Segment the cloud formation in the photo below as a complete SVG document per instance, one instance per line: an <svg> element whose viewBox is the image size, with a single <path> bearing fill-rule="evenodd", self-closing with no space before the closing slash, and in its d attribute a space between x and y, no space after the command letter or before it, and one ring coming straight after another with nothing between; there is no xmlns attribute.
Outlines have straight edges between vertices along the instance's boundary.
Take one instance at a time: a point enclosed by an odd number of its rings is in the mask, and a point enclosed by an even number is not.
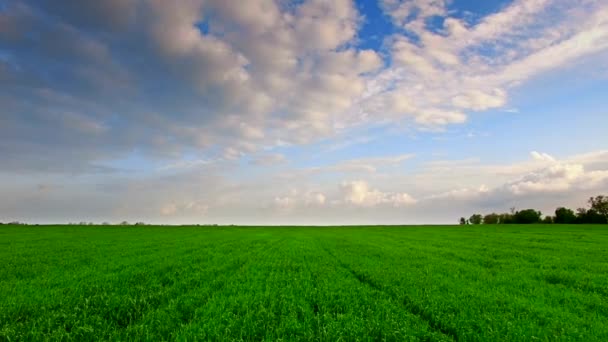
<svg viewBox="0 0 608 342"><path fill-rule="evenodd" d="M388 204L396 207L415 204L416 200L406 193L398 193L382 192L376 189L370 188L367 182L359 180L359 181L346 182L341 184L341 191L343 195L343 202L357 206L372 207L384 204Z"/></svg>
<svg viewBox="0 0 608 342"><path fill-rule="evenodd" d="M372 122L409 120L416 125L435 128L467 121L468 113L506 106L510 89L534 75L606 49L608 28L605 2L589 0L580 6L570 2L554 0L514 1L499 12L474 20L454 17L443 0L382 0L380 6L400 30L385 40L386 52L358 48L357 41L364 18L351 0L290 2L255 0L245 3L234 1L193 1L179 2L126 0L97 2L49 1L19 1L6 4L0 14L0 40L5 47L0 60L3 92L0 96L3 124L0 132L10 168L60 170L44 160L38 163L35 158L53 153L53 159L69 162L71 169L96 170L100 161L116 159L135 149L157 157L179 158L193 150L209 155L216 154L235 159L278 143L303 144L330 137L348 128ZM443 18L441 26L429 27L428 18ZM24 161L25 149L32 158Z"/></svg>
<svg viewBox="0 0 608 342"><path fill-rule="evenodd" d="M391 53L392 65L380 73L372 82L373 92L364 103L368 111L384 113L392 119L411 118L420 125L433 126L461 123L466 121L468 113L503 107L507 104L509 91L531 78L549 70L561 67L582 57L606 50L608 33L607 6L601 1L587 1L583 4L565 1L533 0L517 0L512 2L501 11L476 20L452 17L447 7L449 2L439 0L382 0L382 8L406 34L398 33L386 41ZM429 27L428 19L443 18L443 27Z"/></svg>
<svg viewBox="0 0 608 342"><path fill-rule="evenodd" d="M602 90L608 51L608 4L601 0L512 0L488 13L465 13L446 0L378 0L377 5L384 15L373 19L361 3L349 0L252 0L248 1L202 0L172 1L146 0L71 1L67 0L20 0L0 3L0 206L2 215L30 216L36 211L55 218L77 199L77 207L89 216L170 219L265 218L276 213L328 219L341 216L384 215L390 220L402 220L407 214L430 212L433 205L458 200L461 206L508 205L513 201L565 196L573 200L581 194L606 189L607 153L600 151L560 158L558 141L550 154L535 152L524 162L521 153L551 145L513 147L502 164L491 157L490 147L472 146L483 137L512 129L509 123L538 115L538 104L549 106L547 98L538 99L535 106L512 102L515 95L536 79L572 68L593 75L594 80L584 80L588 96L576 103L580 106L563 121L589 117L588 99L606 109L605 101L591 95ZM598 136L593 145L566 149L572 153L605 148L607 142ZM488 113L504 119L498 128L481 127ZM467 136L472 143L448 142L441 132ZM374 38L379 44L370 44L369 30L384 26L391 27ZM564 92L553 100L558 108Z"/></svg>

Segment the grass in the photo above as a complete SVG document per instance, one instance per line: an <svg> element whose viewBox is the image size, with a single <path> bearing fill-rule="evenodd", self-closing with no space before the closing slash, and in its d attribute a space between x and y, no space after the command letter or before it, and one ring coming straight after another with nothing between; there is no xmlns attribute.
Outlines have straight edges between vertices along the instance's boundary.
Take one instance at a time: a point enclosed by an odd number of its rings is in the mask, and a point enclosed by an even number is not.
<svg viewBox="0 0 608 342"><path fill-rule="evenodd" d="M262 340L517 341L608 341L608 226L502 226L352 227L301 228L278 227L236 227L0 226L0 341L33 340L149 340L234 340L257 341Z"/></svg>

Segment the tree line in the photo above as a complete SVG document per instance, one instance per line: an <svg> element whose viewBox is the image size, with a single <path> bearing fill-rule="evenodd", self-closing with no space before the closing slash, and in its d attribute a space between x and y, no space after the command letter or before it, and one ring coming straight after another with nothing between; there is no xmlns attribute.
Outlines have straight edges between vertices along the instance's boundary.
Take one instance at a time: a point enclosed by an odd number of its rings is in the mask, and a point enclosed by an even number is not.
<svg viewBox="0 0 608 342"><path fill-rule="evenodd" d="M484 215L478 214L471 215L468 219L461 217L459 221L460 225L471 224L531 224L535 223L558 224L608 224L608 196L601 196L591 197L588 201L589 208L579 208L575 211L565 207L559 207L555 210L554 215L547 215L543 217L541 212L534 209L516 210L512 207L509 213L492 213Z"/></svg>

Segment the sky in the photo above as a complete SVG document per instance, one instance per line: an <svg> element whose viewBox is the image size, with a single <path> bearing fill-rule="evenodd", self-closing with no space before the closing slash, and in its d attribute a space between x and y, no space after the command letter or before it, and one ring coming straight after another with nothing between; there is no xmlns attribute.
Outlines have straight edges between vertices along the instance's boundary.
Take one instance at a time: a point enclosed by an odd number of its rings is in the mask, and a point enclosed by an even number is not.
<svg viewBox="0 0 608 342"><path fill-rule="evenodd" d="M139 0L75 1L68 0L0 0L0 222L17 221L36 223L141 221L168 224L422 224L456 223L461 216L533 207L549 215L559 206L584 207L589 196L608 193L608 2L604 0L331 0L185 0L181 1Z"/></svg>

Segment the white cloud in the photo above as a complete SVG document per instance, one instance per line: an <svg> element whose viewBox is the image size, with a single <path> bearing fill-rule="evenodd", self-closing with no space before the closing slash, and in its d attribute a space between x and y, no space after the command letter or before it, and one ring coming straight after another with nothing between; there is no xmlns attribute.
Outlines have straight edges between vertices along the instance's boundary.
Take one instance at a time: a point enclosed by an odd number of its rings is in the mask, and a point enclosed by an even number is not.
<svg viewBox="0 0 608 342"><path fill-rule="evenodd" d="M505 185L505 189L516 195L527 195L533 193L542 193L563 192L575 190L581 190L592 189L602 185L608 184L608 170L596 171L586 171L582 164L576 164L564 163L555 161L552 165L532 172L527 174L515 181Z"/></svg>
<svg viewBox="0 0 608 342"><path fill-rule="evenodd" d="M288 194L281 196L276 196L273 201L274 207L282 211L289 211L293 210L297 208L318 208L323 207L326 203L327 198L325 194L321 192L317 191L308 191L302 192L295 189L291 189Z"/></svg>
<svg viewBox="0 0 608 342"><path fill-rule="evenodd" d="M152 175L128 174L105 177L94 184L89 183L86 177L56 176L38 177L36 182L44 187L32 186L31 175L3 176L0 186L0 215L10 219L24 220L34 217L61 222L72 220L101 221L133 221L187 223L241 223L254 224L277 223L317 224L374 223L429 223L454 222L455 218L477 212L505 211L514 206L521 208L537 208L547 213L562 205L574 208L585 205L587 197L608 192L608 151L596 151L573 156L559 157L540 152L532 154L520 162L492 164L477 158L447 161L436 161L421 165L409 163L398 169L384 169L385 177L370 173L357 174L358 181L340 182L341 176L320 174L310 177L304 175L282 181L274 172L243 174L235 173L235 163L213 164L207 165L204 173L197 169L182 169L179 173L159 172ZM406 157L387 158L391 163ZM47 183L53 185L48 191Z"/></svg>
<svg viewBox="0 0 608 342"><path fill-rule="evenodd" d="M454 175L463 174L465 170L476 170L478 179L492 180L494 177L494 182L490 188L484 184L478 187L463 187L428 196L427 200L450 199L473 201L484 200L492 202L500 199L505 200L509 198L520 198L528 196L563 194L601 190L608 186L608 169L592 170L587 170L587 166L608 161L605 153L591 153L560 160L548 154L534 151L531 152L532 162L526 162L509 165L495 165L463 164L459 168L458 164L453 164L449 171Z"/></svg>
<svg viewBox="0 0 608 342"><path fill-rule="evenodd" d="M384 0L382 8L396 23L408 31L409 35L396 34L386 42L390 48L393 64L370 81L370 92L362 103L367 118L395 120L413 118L415 122L423 126L443 126L466 121L467 113L505 107L508 103L508 94L510 90L525 81L544 72L565 66L585 56L595 56L600 59L608 49L608 8L603 1L590 0L582 3L559 0L516 0L500 11L485 17L477 22L451 17L444 1L410 1ZM445 18L443 28L431 30L425 22L431 15ZM410 39L411 34L418 39Z"/></svg>
<svg viewBox="0 0 608 342"><path fill-rule="evenodd" d="M493 89L491 92L487 93L477 90L471 90L466 93L462 93L452 98L452 103L456 108L471 109L476 111L480 111L492 108L502 107L506 102L506 93L500 89Z"/></svg>
<svg viewBox="0 0 608 342"><path fill-rule="evenodd" d="M324 205L326 202L326 197L323 193L319 192L310 192L305 195L305 203L308 205Z"/></svg>
<svg viewBox="0 0 608 342"><path fill-rule="evenodd" d="M345 203L357 206L372 207L383 204L388 204L396 207L399 206L405 206L415 204L417 201L407 193L394 193L382 192L376 189L370 188L367 182L359 180L360 181L345 182L341 184L341 192Z"/></svg>
<svg viewBox="0 0 608 342"><path fill-rule="evenodd" d="M28 74L38 82L40 74L25 55L30 53L49 60L65 50L67 56L59 59L61 65L48 70L46 78L56 78L55 91L62 96L71 96L75 91L60 81L73 76L76 80L102 84L102 79L124 80L130 85L128 97L120 86L105 86L103 96L94 88L80 98L105 109L108 113L91 113L90 122L104 122L107 117L118 116L120 120L110 120L103 137L113 148L129 150L135 146L144 151L159 150L159 141L172 157L190 148L223 152L225 158L237 158L279 141L290 143L304 143L331 136L365 89L366 74L377 70L384 65L381 56L373 50L358 50L353 47L362 18L351 0L325 1L311 0L293 4L264 0L242 2L193 0L184 2L153 1L140 3L110 1L101 6L60 2L55 5L34 2L8 6L0 15L0 22L19 30L26 26L42 35L42 41L54 41L53 45L38 44L28 36L0 37L9 44L20 64L18 73L10 67L8 80ZM16 109L10 112L12 122L20 119L18 111L32 106L31 95L21 93L10 98ZM68 106L40 104L41 110L53 111L61 106L61 112L76 112L83 106L72 99ZM137 56L118 52L125 44L138 52ZM105 39L120 30L120 44L115 46L115 40ZM52 12L56 21L45 20L45 11ZM106 34L87 34L93 26ZM127 132L114 130L117 121ZM29 91L29 87L16 87L14 91ZM78 19L77 11L87 16L87 20ZM208 27L204 30L198 28L201 23ZM37 136L29 130L24 135ZM29 44L33 49L20 49ZM114 139L119 133L123 139Z"/></svg>
<svg viewBox="0 0 608 342"><path fill-rule="evenodd" d="M301 2L194 0L183 2L157 1L107 1L103 5L76 4L63 0L55 2L27 2L7 6L0 16L5 29L1 38L18 63L3 63L1 68L9 96L0 96L4 108L10 108L0 136L17 126L21 136L37 137L36 126L46 126L44 118L57 113L84 113L71 124L92 133L77 140L87 152L78 156L85 163L135 151L177 158L191 149L233 160L277 144L303 144L347 134L357 127L371 123L392 123L405 121L426 130L467 122L468 113L507 106L511 88L532 77L590 55L600 59L608 48L608 6L601 0L588 0L581 4L562 0L517 0L495 13L474 21L455 17L447 8L449 2L438 0L382 0L381 7L407 34L398 31L384 42L390 59L376 51L357 48L363 18L350 0L329 1L311 0ZM58 62L43 77L30 55ZM445 19L443 26L430 29L425 20L436 15ZM54 81L52 98L44 94L46 79ZM35 113L36 119L23 125L21 112ZM127 44L139 54L130 56L120 49ZM28 26L32 35L16 34ZM42 41L55 44L39 44L33 37L39 34ZM121 43L107 38L119 33ZM68 141L57 150L73 145ZM48 11L55 21L46 20Z"/></svg>
<svg viewBox="0 0 608 342"><path fill-rule="evenodd" d="M555 158L550 155L545 153L540 153L532 150L531 155L534 160L546 162L554 162L556 161Z"/></svg>
<svg viewBox="0 0 608 342"><path fill-rule="evenodd" d="M0 43L5 51L0 57L0 108L0 151L4 173L18 178L22 171L64 174L105 172L103 181L82 185L78 179L44 175L34 183L59 185L44 193L49 202L26 205L38 197L27 195L29 188L3 177L0 209L20 213L37 209L54 216L61 202L68 209L76 206L97 216L95 207L84 208L95 194L106 213L195 218L204 215L229 219L241 212L262 216L276 206L304 216L331 208L355 215L361 206L395 218L409 206L419 208L439 201L484 204L539 197L549 202L560 195L571 197L606 189L607 151L563 158L533 151L530 160L508 164L489 164L480 158L449 162L406 163L413 154L340 160L305 156L301 164L318 166L297 169L283 154L273 153L275 146L289 146L286 152L312 142L332 143L329 153L375 140L379 146L387 142L384 129L389 126L438 131L467 121L471 112L501 108L508 113L510 96L517 86L540 74L584 61L590 69L608 53L608 4L602 0L515 0L497 12L482 18L457 18L448 10L449 0L382 0L381 6L399 28L385 40L381 52L360 48L362 17L353 1L191 0L179 2L138 0L91 2L25 0L7 3L0 12ZM261 175L227 167L246 155L254 165L282 164L278 172L289 173L290 178L270 172ZM164 165L151 174L127 176L106 165L138 163L141 157L145 162L138 166ZM443 17L443 27L429 27L428 18ZM337 186L342 179L362 179ZM312 164L320 160L332 160L327 164ZM21 181L31 186L32 178ZM292 186L300 191L283 191Z"/></svg>
<svg viewBox="0 0 608 342"><path fill-rule="evenodd" d="M385 12L389 14L397 25L405 25L411 22L413 17L426 18L433 16L445 16L447 12L445 0L381 0L380 3Z"/></svg>
<svg viewBox="0 0 608 342"><path fill-rule="evenodd" d="M441 193L432 195L426 198L428 200L441 200L445 199L452 200L473 200L478 198L489 192L488 186L482 185L479 187L474 189L472 188L464 188L456 189Z"/></svg>

